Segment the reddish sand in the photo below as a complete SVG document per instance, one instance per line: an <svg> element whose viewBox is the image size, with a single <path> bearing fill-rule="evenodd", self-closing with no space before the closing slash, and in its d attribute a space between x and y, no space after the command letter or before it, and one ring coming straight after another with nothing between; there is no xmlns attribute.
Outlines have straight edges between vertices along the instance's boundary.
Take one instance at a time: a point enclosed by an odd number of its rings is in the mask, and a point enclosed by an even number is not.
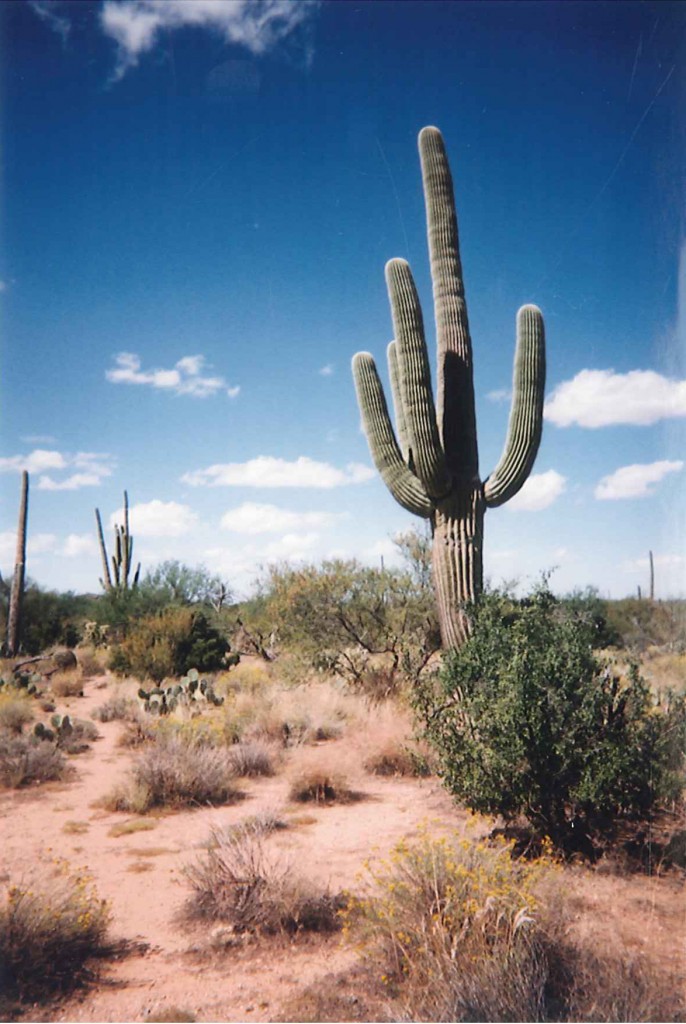
<svg viewBox="0 0 686 1024"><path fill-rule="evenodd" d="M340 739L290 751L275 778L244 782L245 800L225 808L201 809L152 817L153 829L113 837L111 827L133 819L130 815L103 811L97 802L123 779L135 753L116 745L122 723L97 724L101 735L88 752L72 758L76 773L71 781L40 786L26 791L0 791L1 877L20 878L27 863L54 853L90 870L100 895L112 904L112 936L146 943L149 949L105 965L98 983L56 1005L27 1010L26 1019L88 1022L193 1019L201 1021L268 1021L280 1016L282 1004L310 985L332 986L331 977L354 967L359 955L342 936L255 941L218 948L212 942L213 925L191 928L180 921L180 912L189 893L182 867L200 856L213 826L231 824L265 809L275 811L290 826L269 836L267 843L295 871L334 890L358 888L364 861L385 855L400 838L412 836L423 822L437 830L465 828L466 816L433 779L378 778L363 771L362 760L371 732L347 733ZM680 878L616 877L582 869L570 870L567 888L573 893L574 928L602 944L622 940L626 949L675 968L684 962L686 903ZM314 762L344 773L350 785L365 796L358 802L333 806L295 805L287 797L291 779L301 766ZM59 708L85 718L109 696L105 678L89 680L84 697L59 702ZM79 822L83 832L69 832Z"/></svg>

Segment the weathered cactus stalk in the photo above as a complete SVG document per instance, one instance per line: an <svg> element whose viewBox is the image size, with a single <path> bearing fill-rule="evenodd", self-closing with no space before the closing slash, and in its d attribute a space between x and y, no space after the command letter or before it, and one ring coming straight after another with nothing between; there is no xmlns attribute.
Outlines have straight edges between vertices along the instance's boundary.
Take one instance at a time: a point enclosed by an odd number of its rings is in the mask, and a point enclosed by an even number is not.
<svg viewBox="0 0 686 1024"><path fill-rule="evenodd" d="M28 512L29 482L28 472L24 471L22 475L21 492L15 561L10 600L7 631L6 653L10 657L14 657L19 651L21 632L21 616L25 582L27 526Z"/></svg>
<svg viewBox="0 0 686 1024"><path fill-rule="evenodd" d="M497 467L482 484L479 474L471 341L464 293L452 180L442 137L437 128L427 127L418 136L425 198L438 347L438 386L435 406L420 303L408 263L395 258L385 268L395 336L387 351L397 430L396 437L373 356L360 352L353 358L353 372L363 423L374 462L391 493L405 509L431 521L433 533L433 572L443 644L447 647L460 646L470 629L465 609L476 600L483 586L483 519L486 508L503 504L518 492L530 473L540 443L545 379L544 319L536 306L523 306L518 315L512 403L506 444Z"/></svg>
<svg viewBox="0 0 686 1024"><path fill-rule="evenodd" d="M140 562L138 565L132 581L129 580L132 563L133 540L129 528L129 513L128 494L124 491L124 525L115 525L115 552L111 557L112 573L110 568L99 509L95 510L97 530L103 570L103 575L100 582L105 591L133 589L137 586L140 574Z"/></svg>

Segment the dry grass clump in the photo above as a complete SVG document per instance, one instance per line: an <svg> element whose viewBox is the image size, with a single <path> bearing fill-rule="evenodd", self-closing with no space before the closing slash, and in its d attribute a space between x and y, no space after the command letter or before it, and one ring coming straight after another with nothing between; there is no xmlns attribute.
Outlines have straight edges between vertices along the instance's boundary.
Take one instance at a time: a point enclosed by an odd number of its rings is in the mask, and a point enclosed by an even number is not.
<svg viewBox="0 0 686 1024"><path fill-rule="evenodd" d="M638 1021L683 1022L686 1018L686 998L683 975L658 970L639 955L629 953L626 949L615 948L596 950L587 947L567 946L561 960L565 970L567 991L562 1019L567 1021L609 1024L619 1021Z"/></svg>
<svg viewBox="0 0 686 1024"><path fill-rule="evenodd" d="M266 684L241 690L234 688L228 691L224 714L224 731L226 741L255 740L277 743L287 748L340 737L346 725L359 714L360 699L345 694L331 684L312 684L305 686L288 687L270 682Z"/></svg>
<svg viewBox="0 0 686 1024"><path fill-rule="evenodd" d="M16 735L21 733L24 726L33 721L34 713L30 702L30 698L18 691L10 692L0 693L0 728Z"/></svg>
<svg viewBox="0 0 686 1024"><path fill-rule="evenodd" d="M276 772L276 760L274 748L258 741L238 743L229 749L229 759L236 776L243 777L273 776Z"/></svg>
<svg viewBox="0 0 686 1024"><path fill-rule="evenodd" d="M190 917L226 922L236 933L293 934L301 931L330 932L340 928L339 911L344 903L341 897L319 889L307 881L298 877L286 866L281 865L266 852L263 833L253 828L240 831L224 832L215 830L211 837L211 844L202 860L185 868L184 874L193 891L186 909Z"/></svg>
<svg viewBox="0 0 686 1024"><path fill-rule="evenodd" d="M96 720L105 723L117 720L122 721L135 721L138 710L138 706L135 700L120 693L115 693L102 704L91 712L91 717Z"/></svg>
<svg viewBox="0 0 686 1024"><path fill-rule="evenodd" d="M6 1000L35 1001L57 992L71 988L86 980L88 961L108 954L111 949L106 938L110 915L106 903L99 899L90 879L86 875L71 872L65 862L61 862L48 874L35 868L29 879L6 887L0 905L0 962L2 969L2 993Z"/></svg>
<svg viewBox="0 0 686 1024"><path fill-rule="evenodd" d="M346 803L359 799L361 795L351 789L343 776L320 767L314 766L305 769L293 779L289 793L290 799L299 802L313 802L319 804Z"/></svg>
<svg viewBox="0 0 686 1024"><path fill-rule="evenodd" d="M235 785L235 775L228 751L199 744L186 742L178 736L159 733L138 756L131 768L129 785L115 791L104 801L108 809L142 814L154 808L178 808L186 806L223 804L240 798L242 794Z"/></svg>
<svg viewBox="0 0 686 1024"><path fill-rule="evenodd" d="M97 649L90 647L79 647L78 652L78 663L84 680L106 673L106 668L108 655L106 649Z"/></svg>
<svg viewBox="0 0 686 1024"><path fill-rule="evenodd" d="M427 755L417 748L401 742L393 738L367 756L363 762L363 768L372 774L383 776L427 777L432 774L431 766Z"/></svg>
<svg viewBox="0 0 686 1024"><path fill-rule="evenodd" d="M50 688L53 694L60 698L65 698L77 696L83 696L83 679L81 667L71 669L67 669L54 672L50 677Z"/></svg>
<svg viewBox="0 0 686 1024"><path fill-rule="evenodd" d="M32 784L63 779L69 770L69 766L62 753L54 743L29 736L2 733L0 737L0 785L9 788L18 788Z"/></svg>

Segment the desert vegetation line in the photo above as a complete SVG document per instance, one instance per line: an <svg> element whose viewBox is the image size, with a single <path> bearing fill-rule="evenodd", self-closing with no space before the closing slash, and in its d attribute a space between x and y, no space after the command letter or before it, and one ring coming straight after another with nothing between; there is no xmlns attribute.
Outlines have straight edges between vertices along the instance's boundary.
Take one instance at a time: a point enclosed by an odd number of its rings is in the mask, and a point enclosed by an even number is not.
<svg viewBox="0 0 686 1024"><path fill-rule="evenodd" d="M482 590L483 521L485 510L505 503L519 491L531 471L540 443L545 379L545 345L543 316L537 306L525 305L518 312L512 402L505 448L495 469L482 483L479 474L471 343L463 283L453 185L442 134L436 127L425 127L418 136L424 190L437 334L438 360L437 402L435 406L420 302L409 265L404 259L391 259L385 268L395 336L387 351L397 433L393 429L374 357L362 351L353 357L353 374L365 432L375 465L394 498L407 510L431 522L433 537L433 574L443 646L460 647L470 630L466 609Z"/></svg>

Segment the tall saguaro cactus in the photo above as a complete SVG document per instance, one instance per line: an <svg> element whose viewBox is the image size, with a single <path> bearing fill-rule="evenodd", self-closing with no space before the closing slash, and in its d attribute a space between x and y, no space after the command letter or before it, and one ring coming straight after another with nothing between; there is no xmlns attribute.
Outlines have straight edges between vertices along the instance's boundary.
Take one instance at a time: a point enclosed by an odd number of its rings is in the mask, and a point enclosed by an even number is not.
<svg viewBox="0 0 686 1024"><path fill-rule="evenodd" d="M140 573L140 562L138 565L132 581L129 580L132 564L133 538L130 533L129 524L129 514L128 493L124 491L124 525L115 525L115 550L111 557L112 573L110 568L99 509L95 510L97 530L103 569L103 575L100 582L106 592L113 590L124 590L137 587Z"/></svg>
<svg viewBox="0 0 686 1024"><path fill-rule="evenodd" d="M28 513L29 479L28 472L23 471L22 478L15 561L11 592L8 618L6 650L8 656L12 657L16 655L19 649L21 632L21 616L25 582L27 525Z"/></svg>
<svg viewBox="0 0 686 1024"><path fill-rule="evenodd" d="M395 336L387 352L397 434L393 430L384 393L372 355L360 352L353 358L353 373L365 432L376 467L393 496L407 510L431 521L433 533L433 571L443 646L460 646L469 629L464 607L476 599L482 588L483 518L486 509L504 504L520 490L532 468L541 438L545 372L544 324L539 308L528 304L517 313L517 341L514 365L513 396L506 443L498 465L483 483L479 474L471 342L464 291L452 180L441 132L433 126L420 131L419 144L425 200L438 348L438 382L435 406L420 303L408 263L401 259L392 259L385 268Z"/></svg>

